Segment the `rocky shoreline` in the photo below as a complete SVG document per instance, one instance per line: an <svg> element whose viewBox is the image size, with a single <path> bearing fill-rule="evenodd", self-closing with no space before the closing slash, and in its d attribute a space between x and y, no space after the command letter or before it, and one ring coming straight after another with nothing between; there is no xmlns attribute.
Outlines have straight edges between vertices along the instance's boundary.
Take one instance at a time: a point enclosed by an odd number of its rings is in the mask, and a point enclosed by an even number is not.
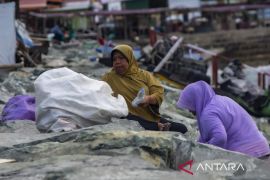
<svg viewBox="0 0 270 180"><path fill-rule="evenodd" d="M127 179L131 180L140 179L150 180L175 179L263 179L269 179L270 174L269 170L270 164L264 161L238 153L228 151L209 145L200 144L195 141L198 134L196 121L192 115L186 112L176 109L175 105L179 92L174 92L167 89L165 99L161 107L161 113L172 120L184 123L190 131L184 135L172 132L163 132L145 131L139 124L134 121L119 119L112 119L111 123L104 125L98 125L69 132L44 134L37 131L34 121L21 120L0 124L0 159L8 159L13 162L0 163L0 179L44 179L48 180L57 179L91 179L110 180L114 179L121 180ZM98 79L109 69L96 62L91 62L83 55L80 61L75 55L69 58L63 57L61 60L66 62L52 64L53 59L59 58L49 54L44 60L44 65L34 68L23 68L17 71L11 72L6 78L2 77L0 88L0 111L9 98L17 94L26 94L35 95L34 90L33 81L43 72L51 68L66 66L75 71L86 75L92 78ZM270 132L268 119L255 119L259 127L270 142ZM192 166L190 169L188 164L182 167L186 170L193 173L193 175L183 170L179 170L179 166L192 161ZM50 67L46 66L47 62L50 62ZM55 52L55 54L61 54L61 52ZM206 165L210 167L205 169Z"/></svg>

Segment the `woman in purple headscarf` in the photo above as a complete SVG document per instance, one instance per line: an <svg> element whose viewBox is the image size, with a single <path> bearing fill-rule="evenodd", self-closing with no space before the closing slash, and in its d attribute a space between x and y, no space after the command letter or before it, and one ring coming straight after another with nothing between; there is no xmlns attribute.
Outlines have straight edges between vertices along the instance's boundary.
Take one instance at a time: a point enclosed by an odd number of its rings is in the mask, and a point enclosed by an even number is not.
<svg viewBox="0 0 270 180"><path fill-rule="evenodd" d="M200 133L199 142L214 145L228 150L240 152L255 157L260 158L269 155L270 151L268 143L265 137L261 134L252 118L243 108L230 98L224 96L216 95L212 88L204 81L199 81L188 85L183 91L177 103L177 107L187 109L197 115L196 116Z"/></svg>

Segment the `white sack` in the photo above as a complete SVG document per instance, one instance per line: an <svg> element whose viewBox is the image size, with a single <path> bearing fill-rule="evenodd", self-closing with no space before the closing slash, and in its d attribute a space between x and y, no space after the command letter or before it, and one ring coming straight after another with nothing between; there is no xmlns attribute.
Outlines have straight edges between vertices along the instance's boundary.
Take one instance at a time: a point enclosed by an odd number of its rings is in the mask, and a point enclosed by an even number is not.
<svg viewBox="0 0 270 180"><path fill-rule="evenodd" d="M123 117L128 115L128 108L124 98L121 96L116 97L112 96L113 91L109 85L105 82L91 79L84 75L75 72L67 68L60 68L47 71L39 76L34 83L36 95L36 115L37 127L39 130L44 132L70 130L79 127L85 127L97 124L102 124L110 122L111 117Z"/></svg>

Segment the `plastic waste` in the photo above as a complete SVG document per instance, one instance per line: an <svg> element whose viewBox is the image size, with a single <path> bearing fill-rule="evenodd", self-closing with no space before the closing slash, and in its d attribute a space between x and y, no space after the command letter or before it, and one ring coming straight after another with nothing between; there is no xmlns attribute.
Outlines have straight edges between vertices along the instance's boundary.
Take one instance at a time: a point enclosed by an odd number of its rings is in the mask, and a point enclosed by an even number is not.
<svg viewBox="0 0 270 180"><path fill-rule="evenodd" d="M5 105L3 109L2 115L1 119L3 120L1 121L20 120L30 120L35 121L35 97L28 95L18 95L9 99L9 100Z"/></svg>
<svg viewBox="0 0 270 180"><path fill-rule="evenodd" d="M136 97L132 102L132 106L134 107L138 107L138 105L142 103L144 99L145 93L145 92L144 88L141 88L138 93Z"/></svg>
<svg viewBox="0 0 270 180"><path fill-rule="evenodd" d="M136 60L137 60L142 56L141 49L137 47L135 48L134 48L133 52Z"/></svg>
<svg viewBox="0 0 270 180"><path fill-rule="evenodd" d="M92 62L95 62L97 59L97 57L95 56L89 56L89 60Z"/></svg>

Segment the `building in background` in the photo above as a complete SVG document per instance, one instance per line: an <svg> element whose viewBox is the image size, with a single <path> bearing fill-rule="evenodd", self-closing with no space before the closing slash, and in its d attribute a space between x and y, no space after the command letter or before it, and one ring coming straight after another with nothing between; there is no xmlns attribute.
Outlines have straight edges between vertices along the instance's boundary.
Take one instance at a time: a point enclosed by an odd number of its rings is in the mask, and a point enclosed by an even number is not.
<svg viewBox="0 0 270 180"><path fill-rule="evenodd" d="M201 7L203 16L207 17L211 23L213 30L225 30L238 29L253 28L257 27L266 26L269 19L267 16L267 12L270 7L270 3L266 0L257 1L243 0L201 0Z"/></svg>
<svg viewBox="0 0 270 180"><path fill-rule="evenodd" d="M99 33L107 38L131 38L139 36L143 37L148 35L148 31L151 27L155 27L156 31L161 33L166 32L177 32L190 33L214 31L222 30L252 28L263 26L269 26L270 13L270 3L266 1L234 0L19 0L20 6L21 17L28 22L30 30L36 33L45 33L55 24L61 24L65 26L70 25L76 30L82 29L87 30L91 29Z"/></svg>
<svg viewBox="0 0 270 180"><path fill-rule="evenodd" d="M36 33L47 33L50 28L57 24L66 27L71 27L74 29L88 29L89 25L89 18L80 13L84 11L88 11L92 8L93 0L37 0L39 1L43 1L43 6L35 9L23 8L27 3L25 5L25 1L21 0L20 3L21 14L23 15L23 19L29 24L29 27L32 27L32 31Z"/></svg>

